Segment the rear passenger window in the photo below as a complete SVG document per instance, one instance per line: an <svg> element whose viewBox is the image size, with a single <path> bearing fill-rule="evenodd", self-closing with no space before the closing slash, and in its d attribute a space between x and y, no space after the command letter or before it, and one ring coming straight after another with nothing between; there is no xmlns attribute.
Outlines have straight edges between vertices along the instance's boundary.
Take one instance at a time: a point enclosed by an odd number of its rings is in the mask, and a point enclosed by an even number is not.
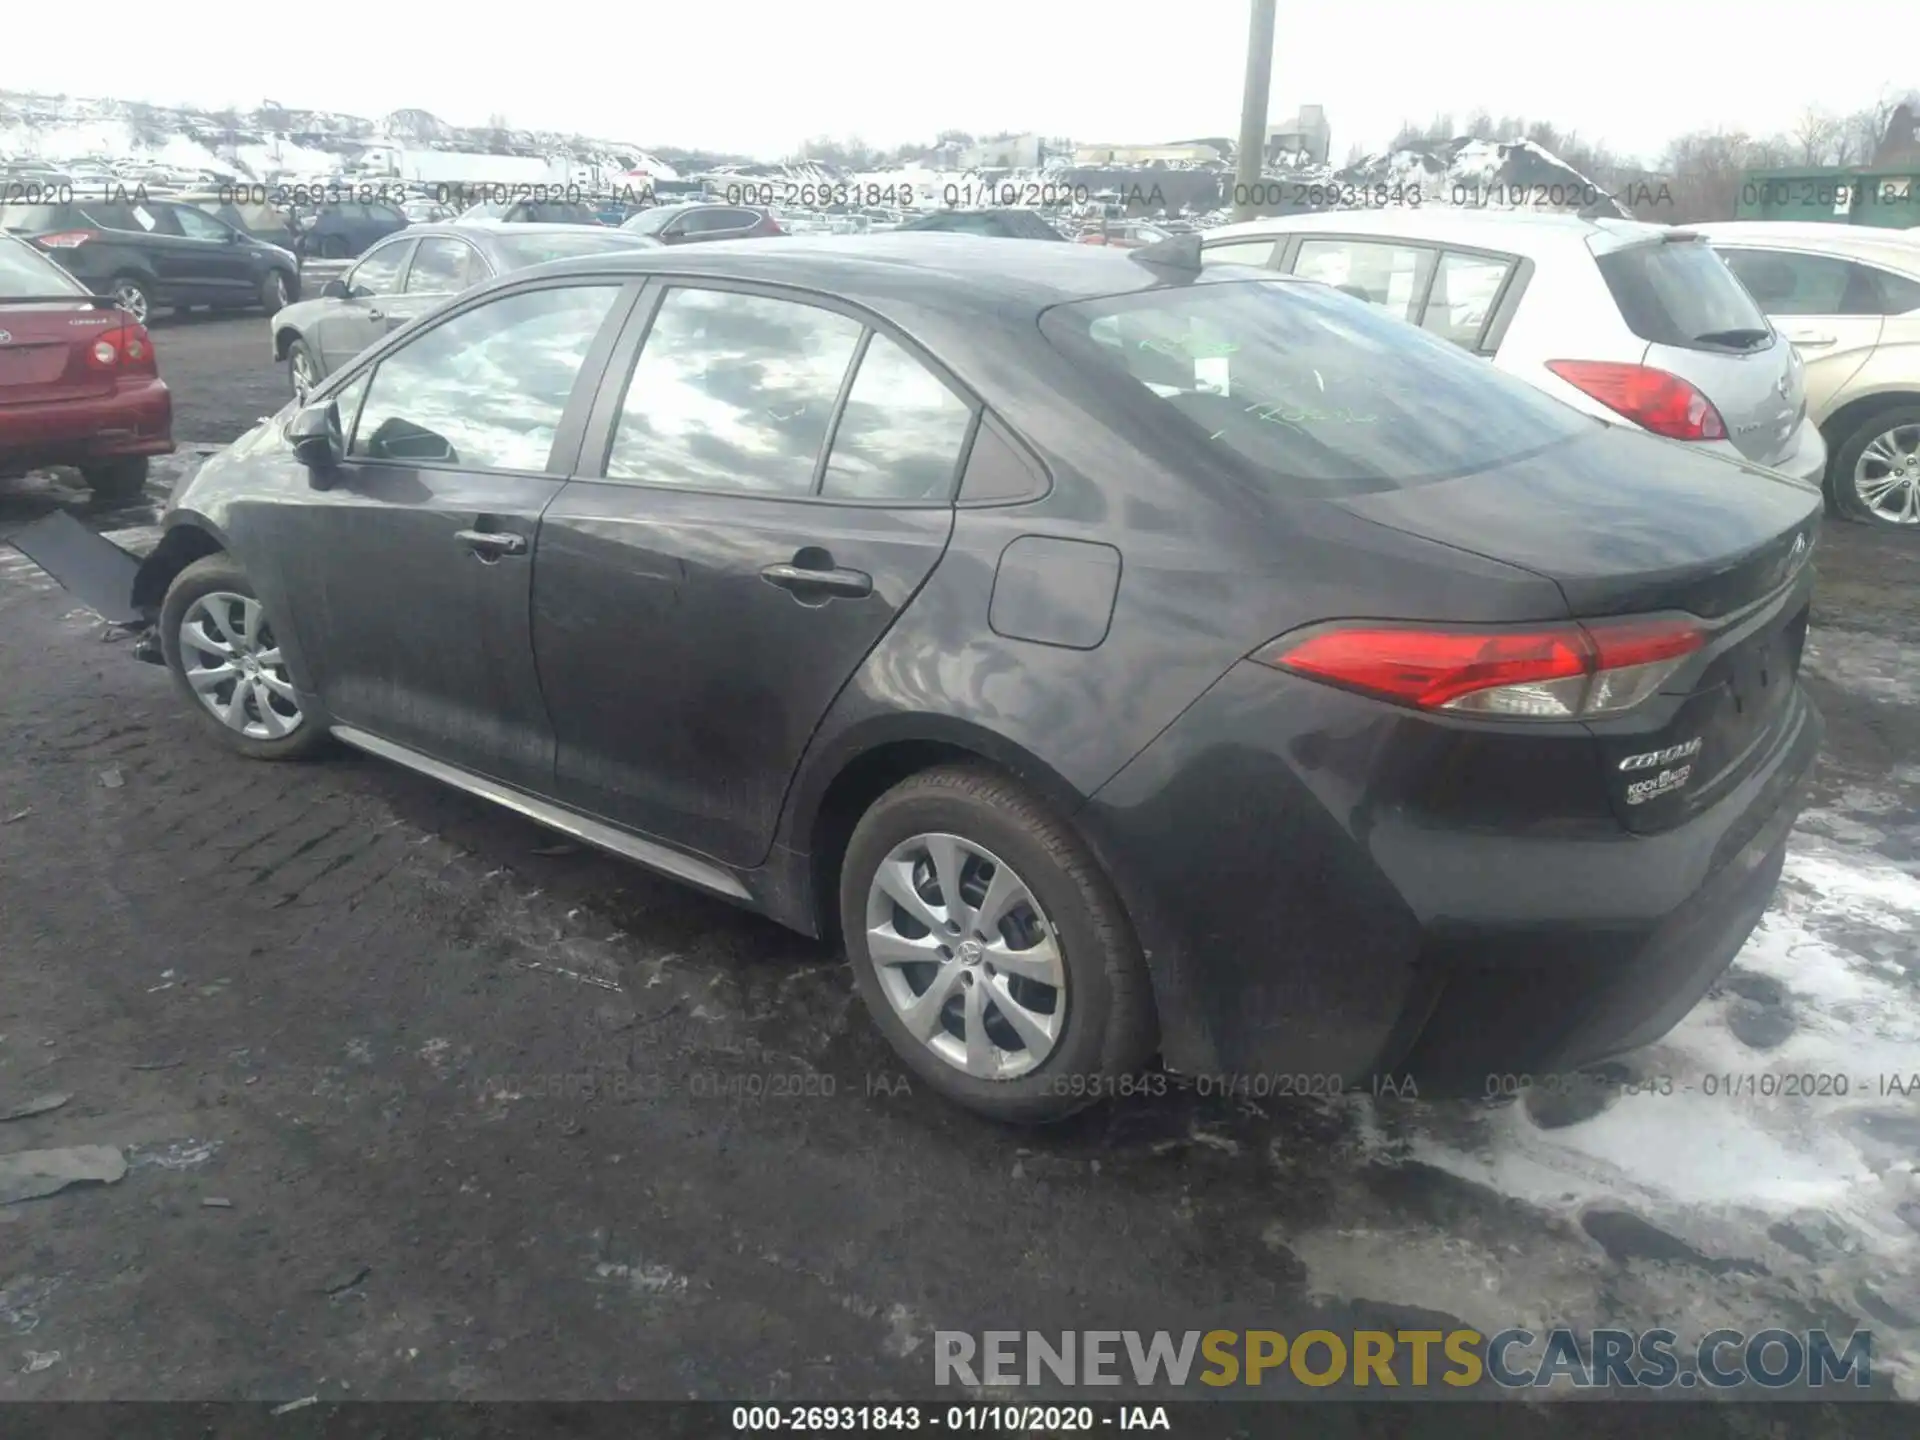
<svg viewBox="0 0 1920 1440"><path fill-rule="evenodd" d="M972 419L972 408L913 357L886 336L874 333L862 359L833 439L821 492L824 497L885 502L940 501L952 495L957 467Z"/></svg>
<svg viewBox="0 0 1920 1440"><path fill-rule="evenodd" d="M1875 271L1874 275L1882 299L1879 313L1887 315L1903 314L1920 309L1920 281L1885 271Z"/></svg>
<svg viewBox="0 0 1920 1440"><path fill-rule="evenodd" d="M1435 259L1432 251L1421 247L1341 239L1303 241L1295 258L1294 273L1303 278L1321 281L1398 319L1411 320Z"/></svg>
<svg viewBox="0 0 1920 1440"><path fill-rule="evenodd" d="M465 289L469 281L471 249L465 242L449 238L427 237L420 241L405 283L405 290L410 293L450 293Z"/></svg>
<svg viewBox="0 0 1920 1440"><path fill-rule="evenodd" d="M348 454L397 462L456 465L466 469L546 470L559 425L588 352L619 293L619 286L601 285L527 290L484 303L426 331L388 356L375 368Z"/></svg>
<svg viewBox="0 0 1920 1440"><path fill-rule="evenodd" d="M1509 262L1491 257L1447 252L1440 259L1421 322L1423 329L1470 350L1476 349L1510 266Z"/></svg>
<svg viewBox="0 0 1920 1440"><path fill-rule="evenodd" d="M729 291L672 288L663 297L629 381L606 466L607 477L706 490L738 490L788 496L808 496L840 390L864 327L859 322L815 306Z"/></svg>

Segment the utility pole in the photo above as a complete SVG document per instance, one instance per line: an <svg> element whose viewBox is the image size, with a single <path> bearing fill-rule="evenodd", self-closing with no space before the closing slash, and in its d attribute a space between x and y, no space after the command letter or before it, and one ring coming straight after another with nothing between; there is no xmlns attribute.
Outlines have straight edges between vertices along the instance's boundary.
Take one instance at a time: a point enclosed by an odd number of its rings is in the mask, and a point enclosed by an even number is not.
<svg viewBox="0 0 1920 1440"><path fill-rule="evenodd" d="M1256 218L1259 207L1262 163L1266 141L1272 58L1276 20L1276 0L1251 0L1251 15L1239 143L1237 153L1234 213L1236 221Z"/></svg>

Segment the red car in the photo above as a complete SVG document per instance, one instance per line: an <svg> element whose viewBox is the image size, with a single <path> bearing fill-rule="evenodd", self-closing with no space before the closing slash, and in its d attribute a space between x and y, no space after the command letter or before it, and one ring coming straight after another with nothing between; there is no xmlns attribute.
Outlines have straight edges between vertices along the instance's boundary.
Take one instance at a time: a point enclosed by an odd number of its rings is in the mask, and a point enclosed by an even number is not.
<svg viewBox="0 0 1920 1440"><path fill-rule="evenodd" d="M124 499L139 494L147 477L148 457L173 451L171 393L159 375L148 331L108 298L94 296L60 267L15 238L0 233L0 479L52 464L76 466L99 499Z"/></svg>
<svg viewBox="0 0 1920 1440"><path fill-rule="evenodd" d="M1140 248L1169 239L1172 232L1145 223L1129 221L1115 221L1097 225L1079 236L1078 243L1110 246L1118 248Z"/></svg>

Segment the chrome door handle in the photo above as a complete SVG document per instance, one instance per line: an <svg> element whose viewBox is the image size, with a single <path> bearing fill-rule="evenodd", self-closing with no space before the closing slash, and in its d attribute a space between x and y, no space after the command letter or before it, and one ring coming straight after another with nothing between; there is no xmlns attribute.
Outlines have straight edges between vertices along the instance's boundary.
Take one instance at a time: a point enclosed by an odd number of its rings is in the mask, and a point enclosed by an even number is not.
<svg viewBox="0 0 1920 1440"><path fill-rule="evenodd" d="M524 554L527 548L526 538L515 533L463 530L456 533L455 538L460 541L484 561L494 561L504 556Z"/></svg>
<svg viewBox="0 0 1920 1440"><path fill-rule="evenodd" d="M851 569L809 569L791 564L775 564L764 568L760 573L769 583L804 597L808 591L824 591L830 594L863 597L872 594L873 584L871 575Z"/></svg>
<svg viewBox="0 0 1920 1440"><path fill-rule="evenodd" d="M369 309L366 316L371 320L380 320L385 318L384 312L378 309Z"/></svg>
<svg viewBox="0 0 1920 1440"><path fill-rule="evenodd" d="M1831 346L1837 343L1837 337L1830 335L1811 335L1799 337L1788 335L1790 343L1802 348L1819 348Z"/></svg>

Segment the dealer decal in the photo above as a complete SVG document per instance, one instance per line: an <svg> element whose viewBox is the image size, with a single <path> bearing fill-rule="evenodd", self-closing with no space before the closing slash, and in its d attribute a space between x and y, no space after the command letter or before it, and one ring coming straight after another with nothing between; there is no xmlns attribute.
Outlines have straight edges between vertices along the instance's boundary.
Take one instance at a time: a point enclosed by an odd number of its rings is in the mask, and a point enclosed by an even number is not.
<svg viewBox="0 0 1920 1440"><path fill-rule="evenodd" d="M1631 783L1627 787L1626 797L1628 805L1636 805L1683 788L1690 778L1692 766L1688 764L1674 768L1661 770L1658 774L1649 778Z"/></svg>

